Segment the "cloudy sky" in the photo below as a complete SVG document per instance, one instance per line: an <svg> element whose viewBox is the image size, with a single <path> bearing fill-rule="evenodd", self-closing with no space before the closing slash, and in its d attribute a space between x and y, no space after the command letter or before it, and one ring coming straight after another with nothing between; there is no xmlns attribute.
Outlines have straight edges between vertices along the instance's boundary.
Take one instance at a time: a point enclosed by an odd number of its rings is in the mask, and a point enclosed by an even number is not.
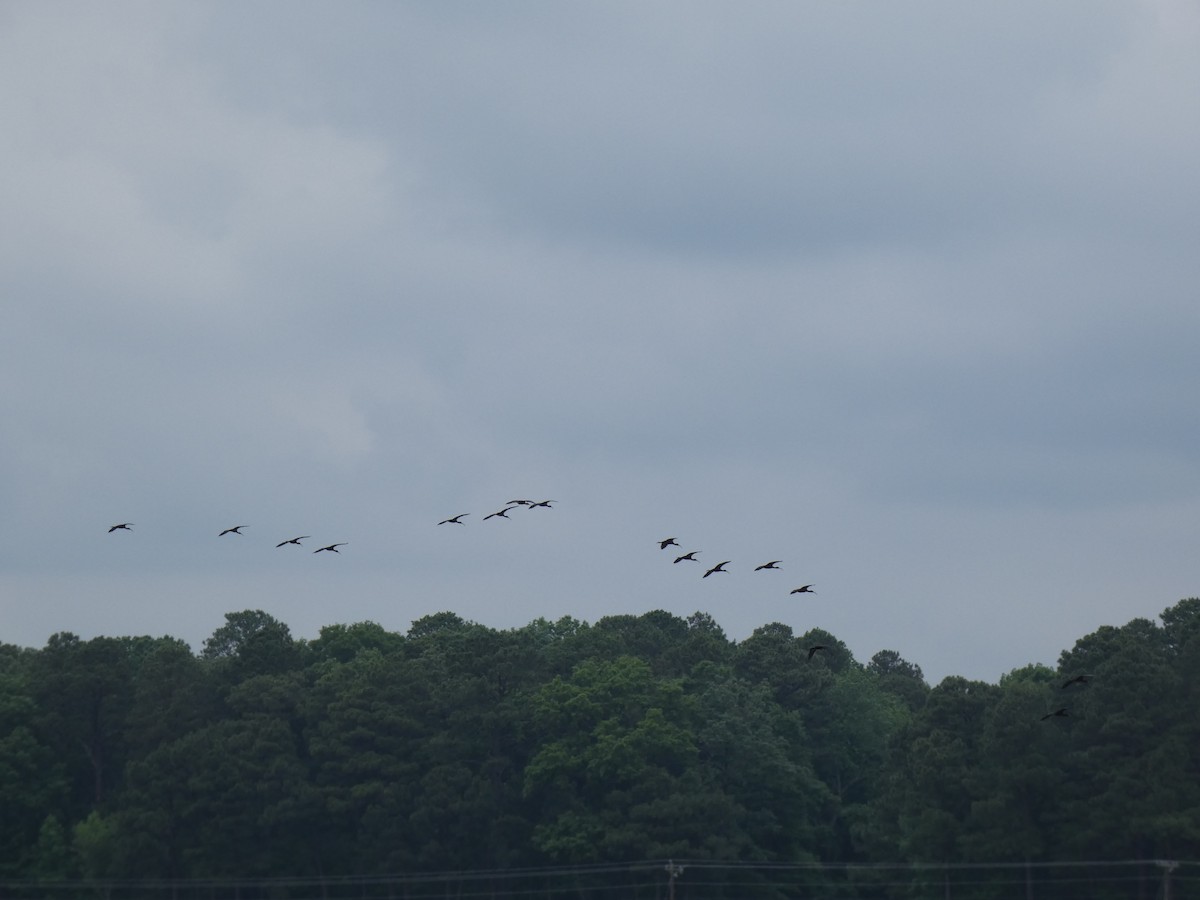
<svg viewBox="0 0 1200 900"><path fill-rule="evenodd" d="M1050 664L1079 637L1200 594L1200 111L1200 11L1190 0L964 3L787 2L55 3L0 4L0 641L40 647L52 633L178 635L198 650L228 611L261 607L307 638L327 624L372 620L397 631L441 609L499 628L550 617L706 610L736 640L769 622L831 630L861 659L894 648L936 681L951 673L989 680L1030 661ZM555 499L555 506L482 521L515 498ZM674 536L702 562L674 564L656 541ZM728 558L728 573L702 579L703 569ZM434 524L466 511L465 526ZM344 541L340 556L311 550Z"/></svg>

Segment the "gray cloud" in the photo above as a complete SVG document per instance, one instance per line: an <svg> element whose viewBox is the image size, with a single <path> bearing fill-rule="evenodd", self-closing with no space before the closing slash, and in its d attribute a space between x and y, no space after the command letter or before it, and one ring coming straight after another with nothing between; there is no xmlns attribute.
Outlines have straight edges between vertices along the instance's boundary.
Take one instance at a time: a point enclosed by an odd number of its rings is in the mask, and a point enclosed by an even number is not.
<svg viewBox="0 0 1200 900"><path fill-rule="evenodd" d="M127 3L104 8L8 5L0 35L0 94L9 124L0 136L0 289L8 300L0 342L0 590L5 640L39 645L51 631L178 633L197 646L231 608L264 607L305 635L330 622L374 618L395 629L443 607L503 628L543 616L707 609L735 638L772 619L833 630L863 659L887 645L940 675L987 676L1057 652L1098 625L1154 613L1195 590L1189 540L1197 517L1196 314L1199 122L1192 111L1200 20L1186 3L886 7L855 5L520 4L202 7ZM730 578L713 586L664 563L654 541L672 532L708 557L735 558ZM482 524L481 517L520 493L556 498L559 508ZM273 544L300 533L351 543L340 559ZM757 556L786 558L780 581L744 571ZM820 593L797 606L786 593L792 577L817 583ZM470 525L449 534L432 523L465 510ZM250 524L243 541L215 534L240 521ZM138 524L133 535L104 533L124 519Z"/></svg>

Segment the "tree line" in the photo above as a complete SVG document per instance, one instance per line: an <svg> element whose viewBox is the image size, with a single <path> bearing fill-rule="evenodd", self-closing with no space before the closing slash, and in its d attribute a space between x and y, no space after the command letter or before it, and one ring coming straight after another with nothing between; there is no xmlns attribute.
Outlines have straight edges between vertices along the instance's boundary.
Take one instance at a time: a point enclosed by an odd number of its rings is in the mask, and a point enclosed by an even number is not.
<svg viewBox="0 0 1200 900"><path fill-rule="evenodd" d="M1043 863L1056 860L1200 860L1200 599L1190 597L1151 619L1099 628L1062 653L1057 667L1025 665L990 683L951 676L930 687L918 666L887 649L861 664L835 635L770 623L733 642L707 613L682 618L662 611L602 618L591 624L568 617L499 631L444 612L418 619L404 635L370 622L326 626L314 640L295 640L285 624L259 610L229 613L198 654L175 638L52 636L41 650L0 644L0 879L122 879L322 877L592 864L658 859L752 863Z"/></svg>

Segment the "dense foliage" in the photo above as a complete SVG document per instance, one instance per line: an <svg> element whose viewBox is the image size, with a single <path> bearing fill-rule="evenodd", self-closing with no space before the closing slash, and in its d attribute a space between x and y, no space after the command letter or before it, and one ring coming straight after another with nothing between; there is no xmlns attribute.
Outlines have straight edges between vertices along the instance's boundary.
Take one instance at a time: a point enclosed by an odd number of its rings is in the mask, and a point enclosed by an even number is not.
<svg viewBox="0 0 1200 900"><path fill-rule="evenodd" d="M952 677L930 689L918 667L888 649L861 665L834 635L770 624L733 643L707 614L614 616L595 622L538 620L516 630L494 630L443 612L419 620L403 636L368 623L328 626L312 641L293 640L286 625L259 610L230 613L197 655L173 638L53 636L40 651L0 644L0 878L184 878L343 875L547 866L666 858L750 862L1034 862L1067 859L1198 859L1200 848L1200 598L1166 609L1159 623L1141 619L1090 633L1062 655L1057 672L1038 664L1014 670L995 685Z"/></svg>

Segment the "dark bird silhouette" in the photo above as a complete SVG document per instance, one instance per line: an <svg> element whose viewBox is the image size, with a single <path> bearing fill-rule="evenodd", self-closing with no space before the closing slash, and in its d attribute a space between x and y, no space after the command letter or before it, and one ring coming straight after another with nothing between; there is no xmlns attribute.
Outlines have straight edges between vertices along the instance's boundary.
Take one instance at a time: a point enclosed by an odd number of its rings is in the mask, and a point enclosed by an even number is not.
<svg viewBox="0 0 1200 900"><path fill-rule="evenodd" d="M135 523L122 523L113 525L108 529L108 533L111 533L116 530L131 530L131 526Z"/></svg>
<svg viewBox="0 0 1200 900"><path fill-rule="evenodd" d="M232 527L228 528L220 532L219 536L223 536L227 534L232 533L240 535L241 533L241 529L248 526L242 525Z"/></svg>
<svg viewBox="0 0 1200 900"><path fill-rule="evenodd" d="M1052 712L1046 714L1041 717L1041 721L1054 717L1069 717L1068 708L1060 708Z"/></svg>
<svg viewBox="0 0 1200 900"><path fill-rule="evenodd" d="M815 593L815 591L811 588L814 587L810 584L806 584L791 591L790 594L805 593Z"/></svg>
<svg viewBox="0 0 1200 900"><path fill-rule="evenodd" d="M815 653L828 649L827 645L819 645L819 644L808 648L808 661L812 659Z"/></svg>
<svg viewBox="0 0 1200 900"><path fill-rule="evenodd" d="M676 539L672 537L659 541L660 549L665 549L669 546L680 546L676 540Z"/></svg>
<svg viewBox="0 0 1200 900"><path fill-rule="evenodd" d="M349 542L342 542L340 543L331 544L313 551L315 553L326 551L338 553L337 547L346 545Z"/></svg>
<svg viewBox="0 0 1200 900"><path fill-rule="evenodd" d="M1093 676L1085 674L1081 674L1073 677L1060 686L1062 689L1066 689L1075 684L1079 684L1085 686L1089 684Z"/></svg>
<svg viewBox="0 0 1200 900"><path fill-rule="evenodd" d="M730 562L730 560L726 560L707 570L701 578L705 578L714 573L721 572L723 573L728 571L722 568Z"/></svg>
<svg viewBox="0 0 1200 900"><path fill-rule="evenodd" d="M510 506L515 506L519 505L524 506L532 505L533 501L526 499L518 499L514 500L511 500L506 503Z"/></svg>
<svg viewBox="0 0 1200 900"><path fill-rule="evenodd" d="M689 551L689 552L675 558L673 562L676 563L686 560L693 561L699 561L695 559L695 554L701 551Z"/></svg>
<svg viewBox="0 0 1200 900"><path fill-rule="evenodd" d="M460 521L461 519L470 513L464 513L448 518L437 523L438 525L451 523L452 524L466 524Z"/></svg>
<svg viewBox="0 0 1200 900"><path fill-rule="evenodd" d="M756 567L754 571L758 571L768 569L774 570L779 568L778 564L782 561L780 560L774 560L762 565Z"/></svg>
<svg viewBox="0 0 1200 900"><path fill-rule="evenodd" d="M288 544L300 545L301 540L308 538L312 536L303 535L305 536L300 536L287 540L283 541L276 545L276 549Z"/></svg>
<svg viewBox="0 0 1200 900"><path fill-rule="evenodd" d="M503 509L484 517L485 521L494 517L498 517L507 518L507 513L512 509L517 507L514 506L508 506Z"/></svg>
<svg viewBox="0 0 1200 900"><path fill-rule="evenodd" d="M545 508L551 508L551 504L558 502L553 500L542 500L544 501L532 502L527 503L528 508L532 509L540 507Z"/></svg>

